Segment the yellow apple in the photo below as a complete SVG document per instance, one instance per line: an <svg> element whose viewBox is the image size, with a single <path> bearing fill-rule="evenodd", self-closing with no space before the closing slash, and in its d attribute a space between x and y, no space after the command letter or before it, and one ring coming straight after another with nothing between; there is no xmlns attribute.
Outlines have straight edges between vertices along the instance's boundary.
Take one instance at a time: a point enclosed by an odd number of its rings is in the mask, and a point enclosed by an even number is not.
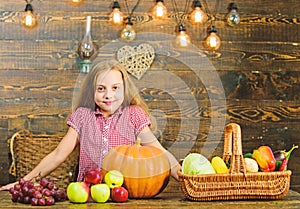
<svg viewBox="0 0 300 209"><path fill-rule="evenodd" d="M110 189L108 185L104 183L100 183L102 184L96 184L91 186L91 196L94 201L99 203L103 203L107 202L110 197Z"/></svg>
<svg viewBox="0 0 300 209"><path fill-rule="evenodd" d="M67 188L67 195L70 202L77 203L83 203L87 202L89 197L90 191L89 186L87 183L83 182L73 182L69 184Z"/></svg>

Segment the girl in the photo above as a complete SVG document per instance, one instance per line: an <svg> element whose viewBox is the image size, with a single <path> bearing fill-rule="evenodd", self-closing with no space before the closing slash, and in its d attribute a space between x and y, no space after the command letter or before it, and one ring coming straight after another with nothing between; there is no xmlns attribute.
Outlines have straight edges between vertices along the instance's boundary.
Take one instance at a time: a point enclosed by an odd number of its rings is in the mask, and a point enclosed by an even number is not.
<svg viewBox="0 0 300 209"><path fill-rule="evenodd" d="M157 147L166 152L170 162L171 168L171 176L178 180L177 170L181 167L174 156L164 149L150 129L151 123L147 106L139 94L137 89L131 80L123 66L113 59L109 61L101 62L93 66L82 85L75 107L67 122L69 128L65 136L55 149L42 160L33 170L23 177L25 180L29 180L39 175L43 176L47 175L62 163L75 148L79 144L80 148L79 167L77 180L82 181L86 170L94 168L101 168L103 159L108 151L115 146L127 144L134 145L137 138L140 138L142 145L149 145ZM13 186L16 182L7 185L0 188L0 190L6 190Z"/></svg>

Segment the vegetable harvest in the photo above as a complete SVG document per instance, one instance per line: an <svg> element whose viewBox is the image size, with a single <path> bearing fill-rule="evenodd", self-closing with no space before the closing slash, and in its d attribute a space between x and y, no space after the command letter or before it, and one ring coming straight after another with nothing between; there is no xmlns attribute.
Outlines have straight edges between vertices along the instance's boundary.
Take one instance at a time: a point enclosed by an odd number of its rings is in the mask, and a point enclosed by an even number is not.
<svg viewBox="0 0 300 209"><path fill-rule="evenodd" d="M295 144L289 151L281 150L273 152L270 146L262 145L250 152L243 155L244 163L245 168L247 172L252 173L261 171L264 172L275 172L280 171L282 172L287 170L287 165L290 158L291 154L294 149L299 148ZM198 153L190 153L183 159L182 166L182 173L185 174L194 175L217 174L227 174L231 172L230 161L224 161L224 159L218 156L213 156L210 162L205 156Z"/></svg>
<svg viewBox="0 0 300 209"><path fill-rule="evenodd" d="M281 171L286 171L287 169L287 165L291 154L294 149L298 148L298 146L293 145L293 146L287 153L285 150L275 151L274 154L276 161L276 170Z"/></svg>
<svg viewBox="0 0 300 209"><path fill-rule="evenodd" d="M257 162L253 159L251 158L244 158L245 165L247 173L248 172L258 172L259 169L258 166Z"/></svg>
<svg viewBox="0 0 300 209"><path fill-rule="evenodd" d="M229 173L229 169L227 168L226 164L222 158L218 156L216 156L212 158L211 163L216 172L217 173L221 174L225 173Z"/></svg>
<svg viewBox="0 0 300 209"><path fill-rule="evenodd" d="M182 163L182 172L185 174L197 175L198 174L215 174L216 172L212 165L206 157L201 154L197 153L189 153L184 159Z"/></svg>
<svg viewBox="0 0 300 209"><path fill-rule="evenodd" d="M276 166L276 161L272 151L270 147L268 146L260 146L259 148L253 151L252 158L256 160L261 170L265 172L271 172L275 170Z"/></svg>

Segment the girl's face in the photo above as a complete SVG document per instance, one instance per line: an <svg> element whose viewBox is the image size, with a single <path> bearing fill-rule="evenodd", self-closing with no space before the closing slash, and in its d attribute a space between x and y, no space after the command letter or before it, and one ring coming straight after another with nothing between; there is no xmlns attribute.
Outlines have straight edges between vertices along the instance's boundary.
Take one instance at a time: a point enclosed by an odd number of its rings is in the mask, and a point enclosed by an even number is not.
<svg viewBox="0 0 300 209"><path fill-rule="evenodd" d="M94 97L95 103L100 107L100 111L102 112L105 117L109 117L111 115L120 107L124 100L124 86L121 72L117 70L110 70L97 77L96 85L96 89Z"/></svg>

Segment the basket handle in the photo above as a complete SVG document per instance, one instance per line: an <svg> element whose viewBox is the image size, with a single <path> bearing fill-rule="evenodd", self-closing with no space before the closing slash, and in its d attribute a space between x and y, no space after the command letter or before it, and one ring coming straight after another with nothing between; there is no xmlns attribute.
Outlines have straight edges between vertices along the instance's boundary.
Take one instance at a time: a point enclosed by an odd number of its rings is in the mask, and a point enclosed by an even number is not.
<svg viewBox="0 0 300 209"><path fill-rule="evenodd" d="M225 126L224 135L224 147L223 158L225 162L229 162L230 160L230 173L242 173L246 174L245 164L243 156L242 147L241 133L241 129L239 125L235 123L230 123Z"/></svg>
<svg viewBox="0 0 300 209"><path fill-rule="evenodd" d="M9 169L9 173L14 176L16 176L16 162L14 150L14 142L16 138L21 137L19 136L26 134L24 135L29 135L31 137L32 135L30 131L23 129L25 130L21 130L13 134L11 138L9 140L8 138L8 142L10 147L10 152L12 156L12 162Z"/></svg>

